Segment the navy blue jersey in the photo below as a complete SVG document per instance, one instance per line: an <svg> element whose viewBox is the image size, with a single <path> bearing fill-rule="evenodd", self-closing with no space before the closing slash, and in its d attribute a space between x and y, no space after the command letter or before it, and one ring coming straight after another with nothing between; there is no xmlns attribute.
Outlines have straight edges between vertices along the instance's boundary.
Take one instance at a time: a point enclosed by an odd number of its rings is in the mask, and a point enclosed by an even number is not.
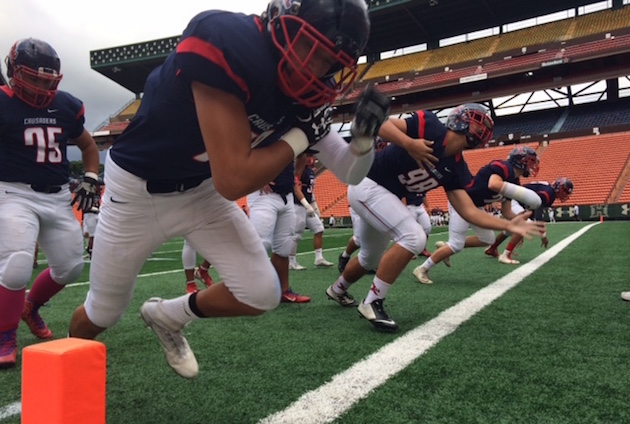
<svg viewBox="0 0 630 424"><path fill-rule="evenodd" d="M507 160L494 160L480 169L466 188L466 190L475 205L479 207L496 202L500 202L504 200L502 195L489 189L488 185L490 177L495 174L499 175L505 182L509 182L513 184L521 184L514 172L514 168Z"/></svg>
<svg viewBox="0 0 630 424"><path fill-rule="evenodd" d="M144 179L179 179L195 177L210 177L210 170L206 150L198 123L191 87L192 82L196 81L234 95L244 102L249 119L253 140L259 141L275 130L286 131L295 113L294 101L278 90L277 59L270 37L257 16L219 11L206 11L195 16L186 28L176 49L166 58L165 62L150 74L145 85L141 106L129 125L112 147L111 156L119 166ZM261 146L279 140L278 136L264 140Z"/></svg>
<svg viewBox="0 0 630 424"><path fill-rule="evenodd" d="M426 196L426 194L422 194L410 192L408 192L405 197L407 206L408 205L413 205L418 206L423 205L424 200Z"/></svg>
<svg viewBox="0 0 630 424"><path fill-rule="evenodd" d="M315 173L312 167L306 166L299 180L301 187L302 192L305 198L309 204L312 203L313 196L313 192L315 177ZM300 204L300 201L294 196L294 204Z"/></svg>
<svg viewBox="0 0 630 424"><path fill-rule="evenodd" d="M441 185L447 191L464 188L471 180L472 176L461 154L448 157L444 157L445 149L444 142L447 130L434 113L427 111L419 111L406 119L407 127L407 135L413 138L422 138L433 141L433 153L439 160L435 167L427 170L419 166L417 162L401 147L391 144L375 154L374 162L367 176L400 198L404 198L408 192L423 194Z"/></svg>
<svg viewBox="0 0 630 424"><path fill-rule="evenodd" d="M271 183L270 181L269 185L274 192L282 195L286 195L294 192L295 170L294 163L292 160Z"/></svg>
<svg viewBox="0 0 630 424"><path fill-rule="evenodd" d="M68 141L79 137L84 130L84 108L82 102L68 93L58 90L51 104L45 108L37 109L27 105L15 96L12 90L4 85L0 89L0 181L25 183L33 185L49 186L67 184L69 180L69 162L67 158L67 149Z"/></svg>
<svg viewBox="0 0 630 424"><path fill-rule="evenodd" d="M539 182L534 182L523 185L523 187L527 188L535 192L540 198L542 202L541 207L551 207L555 200L556 194L552 186L548 182L542 181L537 181ZM529 208L525 205L521 205L527 209Z"/></svg>

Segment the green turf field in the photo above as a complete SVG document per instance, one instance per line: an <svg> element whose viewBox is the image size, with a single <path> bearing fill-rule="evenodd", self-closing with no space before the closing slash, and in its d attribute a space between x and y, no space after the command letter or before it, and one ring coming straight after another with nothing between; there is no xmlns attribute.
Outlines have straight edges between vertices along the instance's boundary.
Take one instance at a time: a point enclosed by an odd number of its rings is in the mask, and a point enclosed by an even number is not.
<svg viewBox="0 0 630 424"><path fill-rule="evenodd" d="M200 364L200 375L192 381L177 376L167 365L154 334L143 326L137 314L141 303L151 296L174 297L184 293L185 281L181 265L182 239L166 243L146 264L138 281L134 298L123 320L98 339L107 345L107 420L109 424L146 423L324 423L630 423L630 302L621 301L619 292L630 290L630 222L598 222L565 247L562 241L595 223L557 223L548 227L550 249L541 249L539 240L527 241L520 251L521 266L503 265L483 254L483 249L468 249L452 258L452 269L439 264L430 274L435 283L429 286L417 283L410 271L423 260L414 260L389 292L385 307L401 328L396 334L380 333L360 317L354 308L343 308L325 298L324 290L339 276L336 268L314 269L311 236L305 233L297 260L309 270L290 272L293 290L313 297L311 303L300 305L284 304L261 317L203 320L187 326L186 334ZM87 291L87 267L79 281L59 294L40 312L57 338L65 336L72 311L82 302ZM0 372L0 424L20 423L20 366ZM325 258L335 263L350 234L350 230L336 229L325 232ZM358 300L364 297L372 280L367 275L349 290ZM21 348L39 341L22 324L17 339ZM447 238L446 229L435 228L428 245ZM221 278L211 269L214 280Z"/></svg>

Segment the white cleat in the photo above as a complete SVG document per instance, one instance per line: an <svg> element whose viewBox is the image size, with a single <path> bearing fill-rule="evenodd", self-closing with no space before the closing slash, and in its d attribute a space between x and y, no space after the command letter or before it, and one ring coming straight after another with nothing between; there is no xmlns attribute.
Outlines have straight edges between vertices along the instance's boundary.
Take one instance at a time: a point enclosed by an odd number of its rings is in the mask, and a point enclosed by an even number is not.
<svg viewBox="0 0 630 424"><path fill-rule="evenodd" d="M503 253L504 254L499 255L498 260L500 263L507 264L519 264L520 262L507 256L507 255Z"/></svg>
<svg viewBox="0 0 630 424"><path fill-rule="evenodd" d="M289 269L292 270L297 270L301 271L302 270L306 270L307 268L296 262L297 263L292 263L289 265Z"/></svg>
<svg viewBox="0 0 630 424"><path fill-rule="evenodd" d="M198 373L198 364L194 354L182 332L184 327L170 319L164 312L161 298L154 297L144 302L140 310L140 314L147 326L151 328L158 338L165 353L167 362L176 373L185 378L194 378Z"/></svg>
<svg viewBox="0 0 630 424"><path fill-rule="evenodd" d="M315 261L314 265L317 267L330 267L334 264L324 259L320 259L322 260Z"/></svg>
<svg viewBox="0 0 630 424"><path fill-rule="evenodd" d="M446 246L446 242L442 241L437 241L435 244L436 248L438 248L438 249L444 246ZM451 267L450 257L451 256L447 257L442 261L447 267Z"/></svg>
<svg viewBox="0 0 630 424"><path fill-rule="evenodd" d="M630 291L626 291L628 292L622 292L621 294L621 298L626 301L630 301Z"/></svg>
<svg viewBox="0 0 630 424"><path fill-rule="evenodd" d="M413 275L417 278L420 283L425 284L432 284L433 282L428 276L428 272L425 267L419 266L413 270Z"/></svg>

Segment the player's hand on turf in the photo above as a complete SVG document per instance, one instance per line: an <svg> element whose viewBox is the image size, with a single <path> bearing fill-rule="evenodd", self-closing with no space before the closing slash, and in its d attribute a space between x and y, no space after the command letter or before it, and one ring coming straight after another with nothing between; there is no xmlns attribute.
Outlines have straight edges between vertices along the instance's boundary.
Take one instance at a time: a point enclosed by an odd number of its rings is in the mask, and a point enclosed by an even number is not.
<svg viewBox="0 0 630 424"><path fill-rule="evenodd" d="M97 180L89 176L85 175L81 183L77 186L73 192L74 196L71 202L71 206L74 206L76 204L78 210L85 212L87 212L91 210L95 202Z"/></svg>
<svg viewBox="0 0 630 424"><path fill-rule="evenodd" d="M332 109L328 103L320 107L313 109L302 107L299 108L294 121L294 126L298 128L304 132L308 139L309 144L309 148L318 142L330 132L332 121Z"/></svg>
<svg viewBox="0 0 630 424"><path fill-rule="evenodd" d="M355 109L355 114L351 128L352 139L350 145L351 148L355 154L360 155L364 154L373 149L375 139L381 126L387 119L389 114L390 98L380 93L371 86L367 86L360 96Z"/></svg>

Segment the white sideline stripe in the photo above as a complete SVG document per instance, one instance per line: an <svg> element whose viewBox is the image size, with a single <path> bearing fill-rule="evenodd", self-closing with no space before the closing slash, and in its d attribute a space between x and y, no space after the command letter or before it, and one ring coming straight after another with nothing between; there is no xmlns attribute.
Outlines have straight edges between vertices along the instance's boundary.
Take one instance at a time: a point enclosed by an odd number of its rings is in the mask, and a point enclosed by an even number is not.
<svg viewBox="0 0 630 424"><path fill-rule="evenodd" d="M21 413L21 402L15 402L13 403L8 405L4 407L0 408L0 421Z"/></svg>
<svg viewBox="0 0 630 424"><path fill-rule="evenodd" d="M282 423L319 424L332 422L346 412L357 402L409 365L478 312L508 291L547 262L597 223L583 228L560 242L529 262L520 266L510 273L439 314L437 317L414 329L370 355L343 372L334 376L331 381L318 388L303 395L286 409L273 414L260 421L259 424L278 424Z"/></svg>

